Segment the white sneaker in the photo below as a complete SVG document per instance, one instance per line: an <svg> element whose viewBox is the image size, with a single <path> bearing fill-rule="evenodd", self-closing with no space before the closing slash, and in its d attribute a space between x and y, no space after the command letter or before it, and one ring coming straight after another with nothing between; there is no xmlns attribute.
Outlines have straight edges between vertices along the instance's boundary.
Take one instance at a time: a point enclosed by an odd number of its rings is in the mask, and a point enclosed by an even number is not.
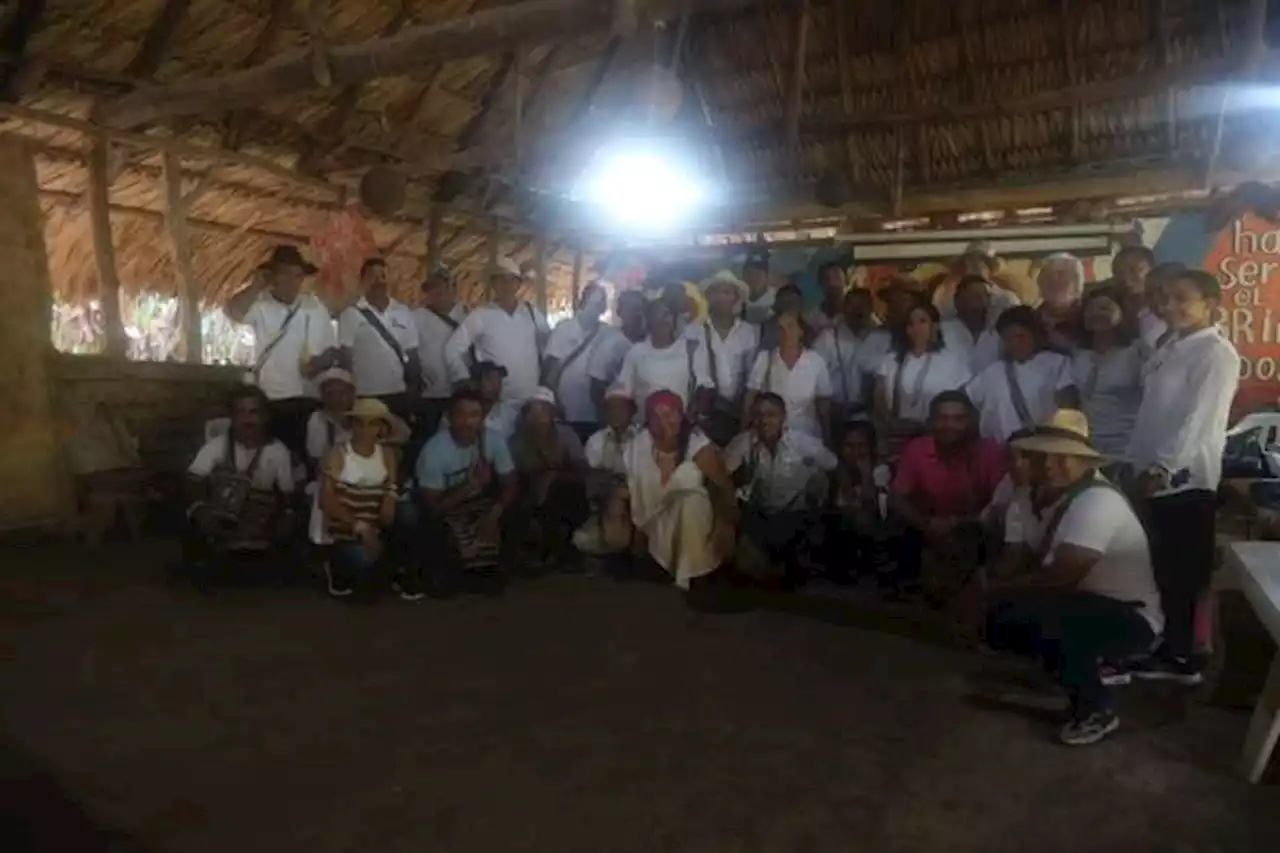
<svg viewBox="0 0 1280 853"><path fill-rule="evenodd" d="M334 578L331 572L329 562L325 561L323 565L330 596L337 598L347 597L353 594L353 589L348 585L344 585L340 583L335 584Z"/></svg>

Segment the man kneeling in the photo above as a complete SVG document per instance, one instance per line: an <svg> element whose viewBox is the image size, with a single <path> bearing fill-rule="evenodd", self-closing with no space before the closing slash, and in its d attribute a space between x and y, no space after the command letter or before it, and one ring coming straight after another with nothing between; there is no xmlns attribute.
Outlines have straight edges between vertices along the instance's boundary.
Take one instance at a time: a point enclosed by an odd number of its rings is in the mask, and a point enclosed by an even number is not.
<svg viewBox="0 0 1280 853"><path fill-rule="evenodd" d="M235 388L229 400L230 428L226 434L209 440L200 450L188 469L188 522L183 541L183 567L199 587L207 586L226 573L260 569L282 579L289 565L285 548L293 531L292 516L283 498L294 493L295 484L289 452L280 441L270 439L267 429L267 399L261 390L253 385Z"/></svg>
<svg viewBox="0 0 1280 853"><path fill-rule="evenodd" d="M1068 746L1099 742L1119 726L1108 689L1099 678L1099 659L1117 660L1149 650L1164 623L1145 533L1126 498L1096 470L1104 459L1090 446L1087 421L1082 412L1062 409L1029 436L1013 440L1013 447L1028 457L1034 507L1025 495L1015 500L1006 515L1005 538L1008 546L992 583L986 622L988 643L994 648L1039 657L1067 691L1073 717L1059 735Z"/></svg>
<svg viewBox="0 0 1280 853"><path fill-rule="evenodd" d="M787 429L785 401L773 392L761 392L754 401L752 430L737 436L726 450L726 464L744 501L736 569L758 580L773 576L773 565L783 564L783 586L795 587L804 582L810 535L820 517L819 511L828 491L826 475L837 468L837 457L814 436Z"/></svg>

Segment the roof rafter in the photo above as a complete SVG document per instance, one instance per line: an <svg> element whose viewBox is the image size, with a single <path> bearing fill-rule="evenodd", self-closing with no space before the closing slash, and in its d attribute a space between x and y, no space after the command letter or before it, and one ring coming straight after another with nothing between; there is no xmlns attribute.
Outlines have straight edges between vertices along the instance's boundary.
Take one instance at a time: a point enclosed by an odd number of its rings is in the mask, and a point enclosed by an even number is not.
<svg viewBox="0 0 1280 853"><path fill-rule="evenodd" d="M20 95L21 80L27 64L26 49L30 36L38 26L45 10L46 0L20 0L0 39L0 92L0 100L16 101Z"/></svg>
<svg viewBox="0 0 1280 853"><path fill-rule="evenodd" d="M190 6L190 0L165 0L164 4L149 27L135 55L125 69L125 74L132 77L149 78L156 72L168 49L173 35L184 19Z"/></svg>

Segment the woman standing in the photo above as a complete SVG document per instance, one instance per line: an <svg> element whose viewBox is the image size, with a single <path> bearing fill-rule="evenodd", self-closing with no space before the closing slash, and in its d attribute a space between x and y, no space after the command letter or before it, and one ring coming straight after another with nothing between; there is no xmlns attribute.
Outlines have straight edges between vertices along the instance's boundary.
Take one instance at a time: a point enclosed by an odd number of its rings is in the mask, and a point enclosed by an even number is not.
<svg viewBox="0 0 1280 853"><path fill-rule="evenodd" d="M732 552L738 515L733 487L719 450L700 432L689 425L680 396L671 390L660 390L647 397L645 408L645 427L625 446L624 459L633 521L638 533L645 538L649 555L674 578L676 585L689 591L691 605L702 605L708 590L717 586L711 575Z"/></svg>
<svg viewBox="0 0 1280 853"><path fill-rule="evenodd" d="M1060 407L1078 408L1078 397L1072 381L1071 362L1067 356L1048 348L1047 337L1036 311L1026 306L1016 306L1003 312L995 326L1002 342L1002 359L990 365L967 386L966 391L979 412L979 428L982 436L1003 443L1018 429L1035 427Z"/></svg>
<svg viewBox="0 0 1280 853"><path fill-rule="evenodd" d="M644 411L647 398L656 392L666 390L678 395L683 408L702 412L698 397L708 398L715 386L710 376L707 354L697 341L682 337L677 322L682 306L675 305L670 297L660 297L648 303L646 313L649 334L646 340L633 346L625 357L617 382L618 387L628 392L639 411Z"/></svg>
<svg viewBox="0 0 1280 853"><path fill-rule="evenodd" d="M748 379L743 414L743 425L750 423L756 397L761 392L771 392L779 395L785 402L787 428L826 441L830 420L831 385L827 366L822 357L805 345L805 330L798 313L790 312L777 316L779 342L776 348L758 353Z"/></svg>
<svg viewBox="0 0 1280 853"><path fill-rule="evenodd" d="M1084 299L1082 307L1083 330L1079 347L1072 359L1072 383L1078 390L1082 409L1088 417L1093 445L1111 461L1104 470L1116 482L1126 482L1126 467L1130 438L1142 397L1141 374L1145 348L1135 338L1131 322L1127 324L1121 304L1124 295L1108 287L1089 292Z"/></svg>
<svg viewBox="0 0 1280 853"><path fill-rule="evenodd" d="M937 309L930 303L917 301L906 313L903 324L894 330L894 350L881 361L875 380L874 403L875 421L891 448L925 431L932 400L942 392L960 388L972 378L966 359L944 347L939 329L940 321Z"/></svg>

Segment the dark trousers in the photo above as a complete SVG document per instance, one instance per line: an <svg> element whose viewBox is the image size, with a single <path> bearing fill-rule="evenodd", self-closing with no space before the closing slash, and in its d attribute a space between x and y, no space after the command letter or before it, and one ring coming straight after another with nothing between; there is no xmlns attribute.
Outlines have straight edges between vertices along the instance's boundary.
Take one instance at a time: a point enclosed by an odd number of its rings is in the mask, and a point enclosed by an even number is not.
<svg viewBox="0 0 1280 853"><path fill-rule="evenodd" d="M1216 555L1216 493L1206 490L1191 490L1146 500L1145 513L1155 580L1159 589L1166 621L1164 639L1166 650L1175 657L1188 658L1194 650L1194 619L1198 599L1209 586Z"/></svg>
<svg viewBox="0 0 1280 853"><path fill-rule="evenodd" d="M385 580L386 552L376 556L358 539L337 541L329 548L329 570L337 586L356 590L367 595L373 595L382 588Z"/></svg>
<svg viewBox="0 0 1280 853"><path fill-rule="evenodd" d="M551 485L544 500L536 504L534 495L526 493L508 521L507 535L515 541L536 547L541 558L557 562L577 555L572 542L573 533L590 518L590 505L585 484L575 477L557 477ZM513 557L526 569L530 566L513 553Z"/></svg>
<svg viewBox="0 0 1280 853"><path fill-rule="evenodd" d="M207 533L192 519L187 519L181 542L181 574L202 590L220 586L248 586L285 584L294 581L299 573L299 565L287 543L282 541L269 548L239 550L226 547L220 537Z"/></svg>
<svg viewBox="0 0 1280 853"><path fill-rule="evenodd" d="M930 571L926 574L924 570L926 566L925 553L931 548L922 531L909 527L904 532L900 541L897 570L892 579L900 586L922 585L927 595L941 602L953 597L966 587L985 560L987 536L982 526L975 523L957 525L937 559L929 562Z"/></svg>
<svg viewBox="0 0 1280 853"><path fill-rule="evenodd" d="M1148 623L1132 604L1078 590L1045 590L1010 591L994 597L988 607L986 618L987 641L994 648L1041 659L1047 670L1056 672L1071 701L1074 718L1083 719L1093 712L1109 710L1111 706L1110 690L1099 680L1098 659L1116 660L1147 651L1154 637Z"/></svg>
<svg viewBox="0 0 1280 853"><path fill-rule="evenodd" d="M506 578L498 565L473 570L465 566L453 537L445 523L435 514L424 508L418 506L416 546L420 555L418 565L423 591L432 598L450 598L460 593L473 592L494 595L501 593L506 584Z"/></svg>
<svg viewBox="0 0 1280 853"><path fill-rule="evenodd" d="M306 425L310 416L319 406L319 401L306 397L289 398L269 401L269 411L273 434L288 448L295 461L304 460L306 456Z"/></svg>

